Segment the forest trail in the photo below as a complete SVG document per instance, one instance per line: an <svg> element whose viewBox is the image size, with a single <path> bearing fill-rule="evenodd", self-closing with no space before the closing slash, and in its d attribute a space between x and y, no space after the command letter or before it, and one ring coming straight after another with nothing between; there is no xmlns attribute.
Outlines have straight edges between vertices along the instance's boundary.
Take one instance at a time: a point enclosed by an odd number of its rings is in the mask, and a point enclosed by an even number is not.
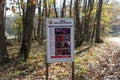
<svg viewBox="0 0 120 80"><path fill-rule="evenodd" d="M107 40L111 42L114 42L120 44L120 37L108 37Z"/></svg>
<svg viewBox="0 0 120 80"><path fill-rule="evenodd" d="M86 72L85 77L80 80L87 80L85 79L92 80L120 80L120 37L107 37L104 42L105 43L97 44L95 45L97 46L94 46L88 49L88 51L85 51L85 54L81 54L81 55L77 57L82 59L79 60L82 62L82 67L83 65L85 69L86 67L87 73ZM77 78L76 80L78 80Z"/></svg>
<svg viewBox="0 0 120 80"><path fill-rule="evenodd" d="M89 74L87 75L90 75L90 77L87 78L92 79L91 76L92 76L93 78L94 76L94 80L120 80L120 71L119 73L120 69L120 37L108 37L107 39L106 37L105 44L104 43L96 46L97 47L91 49L95 49L91 51L94 51L99 54L96 54L96 60L93 60L94 64L90 65L89 63L90 66L89 69L93 70L93 74L92 72ZM96 74L96 75L94 74L95 72Z"/></svg>
<svg viewBox="0 0 120 80"><path fill-rule="evenodd" d="M120 38L118 37L109 37L105 39L104 43L96 44L81 52L81 51L73 56L76 58L74 59L75 65L75 72L74 70L75 76L75 80L120 80ZM46 74L45 69L46 68L45 65L45 46L41 46L37 45L36 44L37 43L32 44L31 52L29 58L26 63L19 63L18 59L14 58L12 58L10 62L7 64L3 66L0 66L0 80L6 80L10 79L21 80L40 80L46 80L45 75ZM62 63L58 62L60 63L55 63L49 64L49 79L52 80L72 80L71 77L71 63L62 62L64 63ZM13 45L8 48L9 53L14 54L16 53L17 55L17 49L18 51L17 45Z"/></svg>

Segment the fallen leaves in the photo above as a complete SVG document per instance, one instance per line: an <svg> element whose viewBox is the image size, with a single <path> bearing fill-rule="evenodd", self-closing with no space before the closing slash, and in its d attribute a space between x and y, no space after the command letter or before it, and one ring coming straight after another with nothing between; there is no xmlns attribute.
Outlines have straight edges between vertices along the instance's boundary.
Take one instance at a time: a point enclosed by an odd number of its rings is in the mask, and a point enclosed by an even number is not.
<svg viewBox="0 0 120 80"><path fill-rule="evenodd" d="M75 80L112 80L119 80L120 78L120 57L120 47L118 44L114 44L110 42L108 42L106 43L98 44L89 48L86 50L80 53L79 54L79 49L82 50L83 48L78 48L76 51L77 54L75 54L75 67L74 65L75 73ZM46 62L45 59L46 52L45 51L45 45L43 46L38 46L38 44L33 44L29 58L26 63L18 63L17 58L13 60L11 60L11 62L6 65L2 66L0 66L0 78L11 78L12 76L12 80L14 77L16 80L20 80L20 79L24 80L29 79L33 79L31 80L38 79L45 80L46 71L45 62ZM72 66L71 62L57 62L59 63L55 63L49 64L49 80L72 80L71 76L72 74ZM18 52L14 49L8 48L11 55L13 54L11 53L16 54ZM18 50L18 48L15 49ZM12 47L14 47L13 45ZM85 48L87 47L83 47ZM15 51L16 53L14 53ZM13 49L13 52L12 51Z"/></svg>

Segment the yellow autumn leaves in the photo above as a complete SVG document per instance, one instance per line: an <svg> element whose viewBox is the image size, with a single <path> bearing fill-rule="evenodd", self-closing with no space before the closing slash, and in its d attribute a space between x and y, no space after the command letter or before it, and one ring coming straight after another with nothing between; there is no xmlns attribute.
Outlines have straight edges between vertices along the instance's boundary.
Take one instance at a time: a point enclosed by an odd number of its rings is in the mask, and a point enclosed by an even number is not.
<svg viewBox="0 0 120 80"><path fill-rule="evenodd" d="M32 4L35 5L37 4L37 0L31 0Z"/></svg>
<svg viewBox="0 0 120 80"><path fill-rule="evenodd" d="M11 9L14 14L15 12L15 6L11 6L13 7Z"/></svg>
<svg viewBox="0 0 120 80"><path fill-rule="evenodd" d="M31 4L36 5L37 4L37 0L30 0L31 2ZM11 10L14 14L16 10L15 11L15 6L13 6L12 5ZM19 2L22 4L23 4L23 2Z"/></svg>

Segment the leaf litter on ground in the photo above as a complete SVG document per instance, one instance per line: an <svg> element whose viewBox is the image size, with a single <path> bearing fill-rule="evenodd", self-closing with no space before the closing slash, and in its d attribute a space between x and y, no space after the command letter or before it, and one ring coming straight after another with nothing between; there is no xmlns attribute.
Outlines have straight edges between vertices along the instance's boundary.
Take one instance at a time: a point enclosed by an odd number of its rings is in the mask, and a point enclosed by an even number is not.
<svg viewBox="0 0 120 80"><path fill-rule="evenodd" d="M119 44L108 41L100 44L89 46L91 45L85 45L80 47L75 50L74 60L75 64L74 69L75 67L74 75L75 73L75 80L120 80L120 59L120 45L117 45ZM46 72L46 50L45 52L46 44L40 45L35 42L35 45L33 42L30 55L26 63L18 63L17 58L14 57L14 54L18 55L17 54L19 47L15 49L11 49L11 47L10 45L8 48L8 53L9 51L13 58L11 58L11 60L9 63L2 66L0 66L0 79L4 79L27 80L36 80L34 79L46 80L45 76ZM59 63L55 63L49 64L49 80L72 80L72 66L71 62L57 62ZM16 47L15 44L12 48Z"/></svg>

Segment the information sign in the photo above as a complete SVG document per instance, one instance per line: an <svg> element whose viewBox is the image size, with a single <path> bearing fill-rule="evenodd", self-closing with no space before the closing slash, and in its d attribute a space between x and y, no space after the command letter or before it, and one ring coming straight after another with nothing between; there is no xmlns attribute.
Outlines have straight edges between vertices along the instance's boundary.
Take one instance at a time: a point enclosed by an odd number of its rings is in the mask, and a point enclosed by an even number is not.
<svg viewBox="0 0 120 80"><path fill-rule="evenodd" d="M47 63L60 62L73 62L74 48L74 19L72 18L47 18L46 21L47 37Z"/></svg>

